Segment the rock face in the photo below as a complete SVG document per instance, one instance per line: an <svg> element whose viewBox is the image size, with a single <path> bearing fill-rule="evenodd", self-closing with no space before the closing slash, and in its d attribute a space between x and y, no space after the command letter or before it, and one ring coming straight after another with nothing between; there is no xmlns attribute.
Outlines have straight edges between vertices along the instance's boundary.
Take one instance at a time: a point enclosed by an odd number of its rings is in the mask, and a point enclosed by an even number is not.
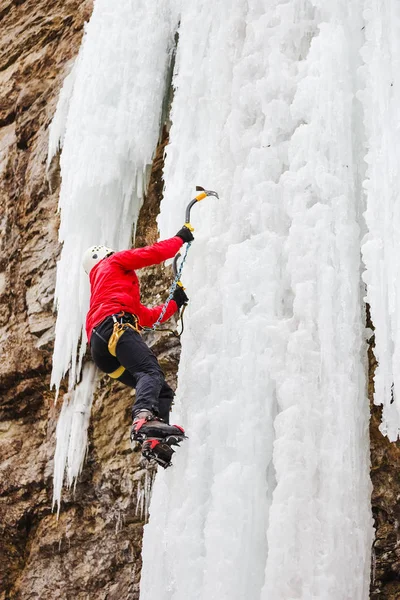
<svg viewBox="0 0 400 600"><path fill-rule="evenodd" d="M381 420L381 408L373 405L374 385L373 381L376 365L376 360L373 353L374 345L373 337L368 350L369 374L369 395L371 410L370 432L371 448L371 477L373 486L372 499L372 508L376 533L372 551L371 594L370 599L389 600L398 600L400 596L400 479L399 473L400 465L400 442L392 443L380 433L379 428ZM367 323L371 327L371 321Z"/></svg>
<svg viewBox="0 0 400 600"><path fill-rule="evenodd" d="M27 591L16 594L17 584L34 551L36 535L43 519L49 518L51 505L50 459L54 445L54 421L56 414L49 388L52 331L54 324L52 305L54 291L55 263L59 249L57 239L58 220L56 215L57 195L50 195L46 181L44 168L47 152L47 129L68 62L75 55L81 39L83 23L91 12L91 2L67 1L53 2L50 15L46 1L32 3L1 0L0 5L0 235L1 250L0 271L0 337L2 352L0 368L0 478L1 568L0 598L35 597Z"/></svg>
<svg viewBox="0 0 400 600"><path fill-rule="evenodd" d="M53 115L61 85L81 42L84 21L90 19L92 0L56 0L50 4L44 1L0 0L0 337L2 352L0 374L0 599L137 599L138 595L142 533L154 471L144 469L139 454L132 453L129 446L130 411L134 396L129 389L106 378L100 380L92 412L88 457L75 493L64 493L59 521L51 511L52 495L52 459L55 447L55 428L60 406L54 406L54 394L49 391L55 317L52 311L54 294L56 261L59 252L57 207L59 186L56 164L52 174L52 192L46 179L47 129ZM155 220L160 200L163 147L167 138L165 134L155 162L148 195L138 225L141 245L155 241L157 234ZM156 346L170 383L173 387L179 354L179 342L167 334L152 334L148 342ZM146 298L151 304L164 298L170 270L157 267L142 275Z"/></svg>

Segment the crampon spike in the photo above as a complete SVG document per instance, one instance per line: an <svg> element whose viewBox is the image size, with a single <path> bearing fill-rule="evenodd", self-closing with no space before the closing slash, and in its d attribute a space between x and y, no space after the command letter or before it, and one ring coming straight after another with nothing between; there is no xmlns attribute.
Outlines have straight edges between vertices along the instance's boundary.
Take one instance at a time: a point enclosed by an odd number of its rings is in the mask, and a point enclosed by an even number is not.
<svg viewBox="0 0 400 600"><path fill-rule="evenodd" d="M143 444L142 449L142 453L143 457L150 461L154 461L165 469L172 465L171 459L174 452L173 448L165 441L161 441L156 439L147 439Z"/></svg>

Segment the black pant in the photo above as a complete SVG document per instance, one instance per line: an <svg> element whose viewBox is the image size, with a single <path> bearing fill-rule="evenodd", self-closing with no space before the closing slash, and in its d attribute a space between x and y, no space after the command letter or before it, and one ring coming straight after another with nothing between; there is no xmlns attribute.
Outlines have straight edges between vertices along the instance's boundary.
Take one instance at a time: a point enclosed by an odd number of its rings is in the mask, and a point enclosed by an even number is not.
<svg viewBox="0 0 400 600"><path fill-rule="evenodd" d="M93 330L90 344L93 361L99 369L106 373L112 373L122 365L126 369L117 380L136 389L136 399L132 412L133 418L140 410L147 409L160 416L164 421L169 422L169 413L174 394L170 386L166 383L164 374L154 354L145 343L139 333L128 327L119 339L116 349L117 357L112 356L108 350L108 341L111 335L114 323L112 317L109 317Z"/></svg>

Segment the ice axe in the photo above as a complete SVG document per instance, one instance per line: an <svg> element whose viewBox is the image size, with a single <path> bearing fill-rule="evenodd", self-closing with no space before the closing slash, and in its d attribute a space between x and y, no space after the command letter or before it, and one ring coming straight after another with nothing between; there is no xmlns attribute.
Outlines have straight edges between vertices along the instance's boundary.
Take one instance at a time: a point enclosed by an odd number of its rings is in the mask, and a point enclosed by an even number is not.
<svg viewBox="0 0 400 600"><path fill-rule="evenodd" d="M218 193L214 191L209 190L205 190L202 186L196 186L196 191L200 192L195 198L191 200L186 209L185 218L185 226L191 231L195 231L190 222L190 213L193 206L198 202L209 196L213 196L219 199Z"/></svg>
<svg viewBox="0 0 400 600"><path fill-rule="evenodd" d="M186 248L184 256L178 269L178 261L181 256L179 252L175 257L173 263L173 268L174 280L170 289L169 295L157 320L150 329L145 327L142 329L156 330L162 321L170 301L173 299L174 292L177 286L179 286L183 289L185 289L180 279L184 264L186 260L188 252L192 242L188 242ZM196 186L196 191L199 192L187 206L185 214L185 225L190 231L194 231L193 227L190 223L190 213L193 206L198 202L209 196L219 198L217 192L209 190L205 190L202 186ZM180 319L182 326L181 332L179 334L169 329L159 329L162 331L170 331L175 336L179 338L183 331L183 313L187 304L184 304L180 313Z"/></svg>
<svg viewBox="0 0 400 600"><path fill-rule="evenodd" d="M200 186L196 186L196 192L201 192L194 197L186 207L185 218L185 225L190 231L194 231L194 227L190 224L190 213L193 206L205 198L211 196L215 197L219 199L218 193L214 191L210 190L206 190ZM175 257L173 263L173 269L174 279L178 276L178 261L181 255L179 252ZM177 284L184 289L185 289L182 283L178 277Z"/></svg>

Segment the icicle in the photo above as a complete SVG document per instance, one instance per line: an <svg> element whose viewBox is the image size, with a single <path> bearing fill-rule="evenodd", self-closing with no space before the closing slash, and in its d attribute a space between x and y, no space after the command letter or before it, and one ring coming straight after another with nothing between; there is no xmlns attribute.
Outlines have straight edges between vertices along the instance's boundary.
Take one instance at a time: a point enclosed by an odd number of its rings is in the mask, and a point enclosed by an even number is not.
<svg viewBox="0 0 400 600"><path fill-rule="evenodd" d="M74 62L70 69L69 74L65 77L63 85L61 89L55 113L49 128L48 156L47 159L47 169L49 169L52 160L58 151L62 148L64 140L67 123L67 119L70 101L72 96L75 79L76 69L76 63Z"/></svg>
<svg viewBox="0 0 400 600"><path fill-rule="evenodd" d="M143 478L138 481L136 491L136 502L135 513L139 518L143 520L147 520L148 516L151 497L152 488L154 477L147 469L144 474Z"/></svg>
<svg viewBox="0 0 400 600"><path fill-rule="evenodd" d="M71 430L72 414L72 404L70 401L70 394L65 394L63 400L63 405L58 420L56 431L56 448L54 457L53 478L53 498L52 509L54 509L57 504L57 514L59 516L62 489L66 467L70 434Z"/></svg>
<svg viewBox="0 0 400 600"><path fill-rule="evenodd" d="M76 481L81 471L84 462L87 445L87 434L90 418L94 387L97 371L93 364L89 364L83 369L82 380L76 387L74 391L64 395L63 403L56 430L56 448L54 460L53 491L53 510L57 503L57 514L59 514L62 488L65 472L67 477L67 485L71 488Z"/></svg>

